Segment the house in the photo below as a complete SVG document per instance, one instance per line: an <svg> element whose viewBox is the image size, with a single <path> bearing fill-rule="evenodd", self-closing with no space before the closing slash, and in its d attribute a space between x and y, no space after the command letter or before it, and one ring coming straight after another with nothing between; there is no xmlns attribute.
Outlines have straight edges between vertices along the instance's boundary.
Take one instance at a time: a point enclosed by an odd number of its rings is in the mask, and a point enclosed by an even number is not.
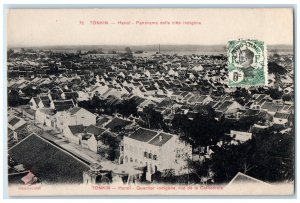
<svg viewBox="0 0 300 203"><path fill-rule="evenodd" d="M244 143L245 142L251 139L252 139L252 133L239 131L233 130L231 130L229 136L230 134L230 136L233 140L232 144Z"/></svg>
<svg viewBox="0 0 300 203"><path fill-rule="evenodd" d="M68 100L72 99L73 101L77 101L77 100L79 96L77 92L64 92L60 95L63 100L67 100L70 99Z"/></svg>
<svg viewBox="0 0 300 203"><path fill-rule="evenodd" d="M24 120L15 116L11 117L10 116L8 123L8 144L12 146L14 143L19 141L25 137L26 135L28 123Z"/></svg>
<svg viewBox="0 0 300 203"><path fill-rule="evenodd" d="M39 108L39 104L40 100L38 97L32 97L29 102L30 108L35 110Z"/></svg>
<svg viewBox="0 0 300 203"><path fill-rule="evenodd" d="M190 104L207 104L212 101L214 100L208 95L203 95L201 96L193 96L188 98L187 103Z"/></svg>
<svg viewBox="0 0 300 203"><path fill-rule="evenodd" d="M81 140L84 133L85 128L82 124L80 125L70 125L65 128L63 132L64 132L64 135L69 141L79 145L81 144Z"/></svg>
<svg viewBox="0 0 300 203"><path fill-rule="evenodd" d="M139 112L143 112L144 108L152 106L154 106L157 104L152 101L147 99L145 100L137 106L137 111Z"/></svg>
<svg viewBox="0 0 300 203"><path fill-rule="evenodd" d="M56 126L56 113L54 109L48 108L44 108L40 109L37 109L35 113L36 122L39 123L40 123L46 126L55 128Z"/></svg>
<svg viewBox="0 0 300 203"><path fill-rule="evenodd" d="M288 124L290 117L291 114L290 113L286 113L276 112L273 117L273 121L275 124L284 125Z"/></svg>
<svg viewBox="0 0 300 203"><path fill-rule="evenodd" d="M122 97L122 93L119 91L115 89L111 88L109 88L105 93L104 92L102 96L101 94L102 97L107 98L110 96L113 96L120 99Z"/></svg>
<svg viewBox="0 0 300 203"><path fill-rule="evenodd" d="M23 119L15 116L13 116L9 118L8 122L8 126L11 130L15 130L26 123L27 122Z"/></svg>
<svg viewBox="0 0 300 203"><path fill-rule="evenodd" d="M57 128L63 131L67 126L72 125L80 125L87 126L96 124L96 118L97 116L83 108L79 107L74 107L64 111L57 112Z"/></svg>
<svg viewBox="0 0 300 203"><path fill-rule="evenodd" d="M105 128L110 130L111 132L116 133L122 130L124 130L125 127L130 125L134 123L133 122L129 120L120 118L119 117L115 117L105 125Z"/></svg>
<svg viewBox="0 0 300 203"><path fill-rule="evenodd" d="M284 107L284 105L278 104L273 104L273 105L269 107L267 112L273 116L278 112L281 112Z"/></svg>
<svg viewBox="0 0 300 203"><path fill-rule="evenodd" d="M91 150L91 151L98 152L98 147L100 147L102 143L100 139L101 134L103 134L106 130L103 128L98 127L94 125L90 125L85 129L85 133L82 137L81 144L82 146Z"/></svg>
<svg viewBox="0 0 300 203"><path fill-rule="evenodd" d="M51 101L48 96L40 96L39 98L40 100L38 104L38 108L49 108L51 104Z"/></svg>
<svg viewBox="0 0 300 203"><path fill-rule="evenodd" d="M241 192L244 194L250 194L248 193L255 194L260 194L263 190L264 192L270 190L272 191L272 185L271 185L268 183L255 178L240 172L238 172L230 182L226 185L225 190L231 192L231 193L234 192L233 194L241 194ZM238 193L233 191L236 191L239 190ZM246 187L242 187L246 185L248 186Z"/></svg>
<svg viewBox="0 0 300 203"><path fill-rule="evenodd" d="M158 171L163 172L168 169L173 170L176 175L184 174L188 173L185 167L187 163L187 158L192 158L192 149L190 145L179 140L179 137L176 135L167 133L160 131L156 131L139 127L138 129L128 136L125 136L123 140L123 150L121 150L120 162L123 162L123 164L139 166L140 167L147 167L147 180L152 181L152 175Z"/></svg>
<svg viewBox="0 0 300 203"><path fill-rule="evenodd" d="M243 108L238 102L234 101L229 101L227 100L223 102L219 105L218 106L215 110L217 112L224 114L230 114L235 113L239 110Z"/></svg>
<svg viewBox="0 0 300 203"><path fill-rule="evenodd" d="M89 94L87 92L83 91L79 91L77 92L78 96L78 99L76 100L81 101L85 101L89 100Z"/></svg>
<svg viewBox="0 0 300 203"><path fill-rule="evenodd" d="M139 87L134 86L131 92L133 95L140 97L144 97L144 92L142 91L141 90Z"/></svg>
<svg viewBox="0 0 300 203"><path fill-rule="evenodd" d="M90 91L88 93L91 99L94 95L99 96L100 96L104 94L109 88L107 85L103 84L104 85L99 86L101 85L97 85L90 89Z"/></svg>
<svg viewBox="0 0 300 203"><path fill-rule="evenodd" d="M194 66L191 70L197 72L199 72L204 70L203 66L202 66L199 64L198 66Z"/></svg>
<svg viewBox="0 0 300 203"><path fill-rule="evenodd" d="M50 106L50 108L55 109L57 111L65 111L72 108L76 106L73 100L71 99L69 100L57 100L51 101Z"/></svg>

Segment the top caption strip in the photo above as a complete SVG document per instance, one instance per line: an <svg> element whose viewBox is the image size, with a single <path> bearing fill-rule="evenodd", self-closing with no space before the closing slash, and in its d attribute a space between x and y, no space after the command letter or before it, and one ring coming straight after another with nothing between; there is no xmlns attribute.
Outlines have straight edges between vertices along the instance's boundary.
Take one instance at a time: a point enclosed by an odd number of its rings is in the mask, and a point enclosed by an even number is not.
<svg viewBox="0 0 300 203"><path fill-rule="evenodd" d="M229 83L229 87L244 87L259 86L263 86L268 84L267 75L268 77L267 60L267 55L266 46L264 42L256 40L234 40L228 42L228 57Z"/></svg>

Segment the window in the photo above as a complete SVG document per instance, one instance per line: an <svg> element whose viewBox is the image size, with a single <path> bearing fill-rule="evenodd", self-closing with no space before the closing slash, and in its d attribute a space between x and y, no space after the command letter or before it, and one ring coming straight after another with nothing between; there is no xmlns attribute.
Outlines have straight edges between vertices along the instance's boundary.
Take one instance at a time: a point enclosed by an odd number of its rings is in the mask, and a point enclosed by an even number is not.
<svg viewBox="0 0 300 203"><path fill-rule="evenodd" d="M157 160L157 155L153 155L153 160Z"/></svg>
<svg viewBox="0 0 300 203"><path fill-rule="evenodd" d="M148 153L146 152L144 152L144 157L148 157Z"/></svg>
<svg viewBox="0 0 300 203"><path fill-rule="evenodd" d="M152 159L152 155L153 154L149 153L149 159Z"/></svg>
<svg viewBox="0 0 300 203"><path fill-rule="evenodd" d="M130 158L130 162L133 162L133 158Z"/></svg>

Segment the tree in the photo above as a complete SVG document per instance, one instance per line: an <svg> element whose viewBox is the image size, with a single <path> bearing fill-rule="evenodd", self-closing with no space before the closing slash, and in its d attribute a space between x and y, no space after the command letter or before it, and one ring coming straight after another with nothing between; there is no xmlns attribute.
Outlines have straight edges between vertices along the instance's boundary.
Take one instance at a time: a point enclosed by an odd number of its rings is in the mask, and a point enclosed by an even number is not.
<svg viewBox="0 0 300 203"><path fill-rule="evenodd" d="M287 70L283 67L279 65L275 62L269 62L268 65L268 72L270 73L274 73L276 76L276 74L281 75L285 75L287 72Z"/></svg>
<svg viewBox="0 0 300 203"><path fill-rule="evenodd" d="M215 120L215 112L210 106L204 106L200 109L198 109L198 113L192 121L185 115L175 115L172 121L172 125L176 133L183 135L179 138L193 145L194 147L211 145L212 144L216 144L219 140L223 133L221 126L221 123Z"/></svg>
<svg viewBox="0 0 300 203"><path fill-rule="evenodd" d="M119 143L120 143L118 139L117 138L112 136L111 134L104 132L100 137L101 142L105 145L109 146L107 153L108 157L109 160L113 161L118 157L119 147Z"/></svg>
<svg viewBox="0 0 300 203"><path fill-rule="evenodd" d="M186 114L175 114L173 119L172 120L172 129L174 132L172 133L178 134L182 134L187 133L188 129L189 129L191 124L191 120L189 120Z"/></svg>
<svg viewBox="0 0 300 203"><path fill-rule="evenodd" d="M245 105L249 100L251 96L250 95L246 89L244 88L237 88L235 92L232 94L233 98L235 98L236 101L243 105Z"/></svg>
<svg viewBox="0 0 300 203"><path fill-rule="evenodd" d="M268 94L269 94L271 98L276 100L277 99L281 99L281 98L283 94L283 92L278 90L279 89L269 89L267 93Z"/></svg>
<svg viewBox="0 0 300 203"><path fill-rule="evenodd" d="M8 106L12 107L21 106L19 105L24 105L28 104L29 100L30 99L25 99L21 97L20 98L19 92L15 90L11 90L8 94Z"/></svg>
<svg viewBox="0 0 300 203"><path fill-rule="evenodd" d="M137 115L137 104L134 100L130 99L131 100L124 100L118 107L118 112L123 115L123 116L128 117L131 115Z"/></svg>
<svg viewBox="0 0 300 203"><path fill-rule="evenodd" d="M143 113L142 112L142 117L145 122L146 126L145 127L152 129L161 129L166 130L167 128L165 123L164 122L162 114L151 107L145 107Z"/></svg>
<svg viewBox="0 0 300 203"><path fill-rule="evenodd" d="M251 140L237 145L225 144L220 148L216 148L209 161L212 170L215 174L214 178L217 183L229 182L238 172L241 172L261 180L269 182L288 181L294 180L294 133L293 131L288 134L283 134L275 131L274 129L270 128L255 135Z"/></svg>

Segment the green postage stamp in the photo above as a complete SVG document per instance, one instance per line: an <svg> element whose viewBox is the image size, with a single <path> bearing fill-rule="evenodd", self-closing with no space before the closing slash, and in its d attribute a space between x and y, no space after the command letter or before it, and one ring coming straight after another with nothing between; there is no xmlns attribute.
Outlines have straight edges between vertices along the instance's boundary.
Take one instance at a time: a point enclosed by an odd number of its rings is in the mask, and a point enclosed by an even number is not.
<svg viewBox="0 0 300 203"><path fill-rule="evenodd" d="M261 86L268 85L268 81L267 78L268 74L267 63L267 55L266 46L264 42L256 40L233 40L228 42L227 50L228 58L228 72L229 70L228 79L228 87L242 87Z"/></svg>

